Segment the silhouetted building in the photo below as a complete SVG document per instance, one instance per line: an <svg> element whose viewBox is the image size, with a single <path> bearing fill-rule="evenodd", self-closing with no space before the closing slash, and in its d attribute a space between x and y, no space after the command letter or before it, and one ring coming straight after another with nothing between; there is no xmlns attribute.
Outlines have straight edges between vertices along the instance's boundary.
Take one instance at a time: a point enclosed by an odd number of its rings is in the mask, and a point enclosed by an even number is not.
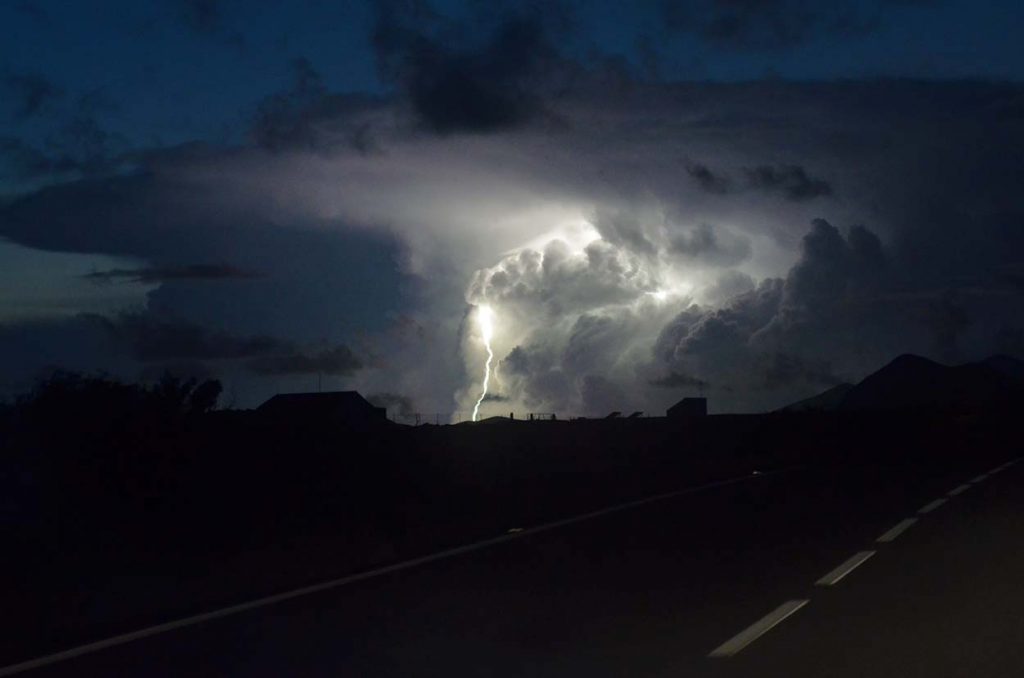
<svg viewBox="0 0 1024 678"><path fill-rule="evenodd" d="M703 397L689 397L683 399L668 409L666 414L670 418L681 418L702 417L707 415L707 399Z"/></svg>
<svg viewBox="0 0 1024 678"><path fill-rule="evenodd" d="M259 406L258 412L276 419L324 424L337 424L343 426L360 426L387 422L386 409L372 405L356 391L340 391L336 392L277 394Z"/></svg>

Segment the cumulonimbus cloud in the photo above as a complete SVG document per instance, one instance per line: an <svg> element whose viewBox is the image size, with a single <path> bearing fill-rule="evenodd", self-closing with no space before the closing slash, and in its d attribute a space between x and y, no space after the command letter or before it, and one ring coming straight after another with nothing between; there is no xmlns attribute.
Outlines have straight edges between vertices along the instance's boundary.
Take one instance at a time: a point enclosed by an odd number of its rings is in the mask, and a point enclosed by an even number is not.
<svg viewBox="0 0 1024 678"><path fill-rule="evenodd" d="M678 393L650 384L674 372L707 382L709 394L721 409L770 408L838 379L854 379L899 352L953 350L968 356L1010 343L1020 327L1022 294L992 272L1015 270L1024 241L1017 177L1024 173L1019 84L894 82L700 84L628 83L609 98L607 84L583 77L556 97L542 97L543 108L567 125L518 124L441 133L406 115L407 93L347 107L311 85L311 103L282 104L274 113L280 141L223 148L189 146L137 155L135 170L51 186L0 205L0 234L26 246L78 252L110 252L156 261L215 261L241 246L301 273L317 252L371 235L392 238L400 250L392 266L415 283L413 318L425 336L393 326L386 342L365 339L386 357L352 376L367 392L406 392L430 412L478 397L481 351L466 304L492 303L496 312L497 388L517 408L581 413L610 405L618 392L622 408L655 411ZM311 275L287 290L296 307L318 304L343 318L367 290L338 284L325 296ZM967 324L929 321L949 286L971 321ZM170 283L151 299L196 309L197 300L173 294ZM357 128L375 143L372 152L351 143ZM385 263L375 267L376 282L396 273ZM252 283L276 285L276 275ZM333 274L329 260L315 269Z"/></svg>

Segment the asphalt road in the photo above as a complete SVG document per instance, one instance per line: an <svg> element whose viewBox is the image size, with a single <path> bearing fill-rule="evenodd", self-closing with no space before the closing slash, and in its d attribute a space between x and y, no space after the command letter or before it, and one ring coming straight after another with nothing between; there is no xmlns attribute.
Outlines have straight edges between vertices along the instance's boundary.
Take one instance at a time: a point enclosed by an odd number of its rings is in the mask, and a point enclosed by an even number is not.
<svg viewBox="0 0 1024 678"><path fill-rule="evenodd" d="M526 527L506 541L216 619L212 619L20 672L27 676L361 676L371 677L642 676L1024 676L1024 530L1024 463L1005 467L1003 461L967 453L959 461L795 469L712 487L531 533L528 526L495 526L496 535Z"/></svg>

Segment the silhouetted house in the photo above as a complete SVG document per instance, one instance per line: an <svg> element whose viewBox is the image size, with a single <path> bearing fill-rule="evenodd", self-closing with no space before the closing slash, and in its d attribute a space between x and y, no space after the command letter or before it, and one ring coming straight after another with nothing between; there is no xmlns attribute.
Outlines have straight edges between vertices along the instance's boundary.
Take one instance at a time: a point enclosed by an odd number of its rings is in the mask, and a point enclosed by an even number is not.
<svg viewBox="0 0 1024 678"><path fill-rule="evenodd" d="M339 392L278 394L263 403L257 410L260 414L277 420L322 425L336 425L346 427L360 427L387 422L386 409L372 405L356 391L337 391Z"/></svg>
<svg viewBox="0 0 1024 678"><path fill-rule="evenodd" d="M666 414L670 418L683 418L702 417L707 415L707 399L703 397L689 397L683 399L668 409Z"/></svg>

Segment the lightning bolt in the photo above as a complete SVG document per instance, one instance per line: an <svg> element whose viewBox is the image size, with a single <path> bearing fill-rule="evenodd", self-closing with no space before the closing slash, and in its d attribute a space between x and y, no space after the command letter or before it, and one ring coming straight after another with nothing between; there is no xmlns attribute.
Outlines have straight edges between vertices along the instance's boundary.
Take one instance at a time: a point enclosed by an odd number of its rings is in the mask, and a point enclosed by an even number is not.
<svg viewBox="0 0 1024 678"><path fill-rule="evenodd" d="M488 390L491 373L491 366L494 356L491 344L493 333L493 311L489 305L482 305L477 308L477 321L480 331L487 353L484 375L481 394L474 407L472 415L472 422L478 420L480 406L487 394Z"/></svg>

